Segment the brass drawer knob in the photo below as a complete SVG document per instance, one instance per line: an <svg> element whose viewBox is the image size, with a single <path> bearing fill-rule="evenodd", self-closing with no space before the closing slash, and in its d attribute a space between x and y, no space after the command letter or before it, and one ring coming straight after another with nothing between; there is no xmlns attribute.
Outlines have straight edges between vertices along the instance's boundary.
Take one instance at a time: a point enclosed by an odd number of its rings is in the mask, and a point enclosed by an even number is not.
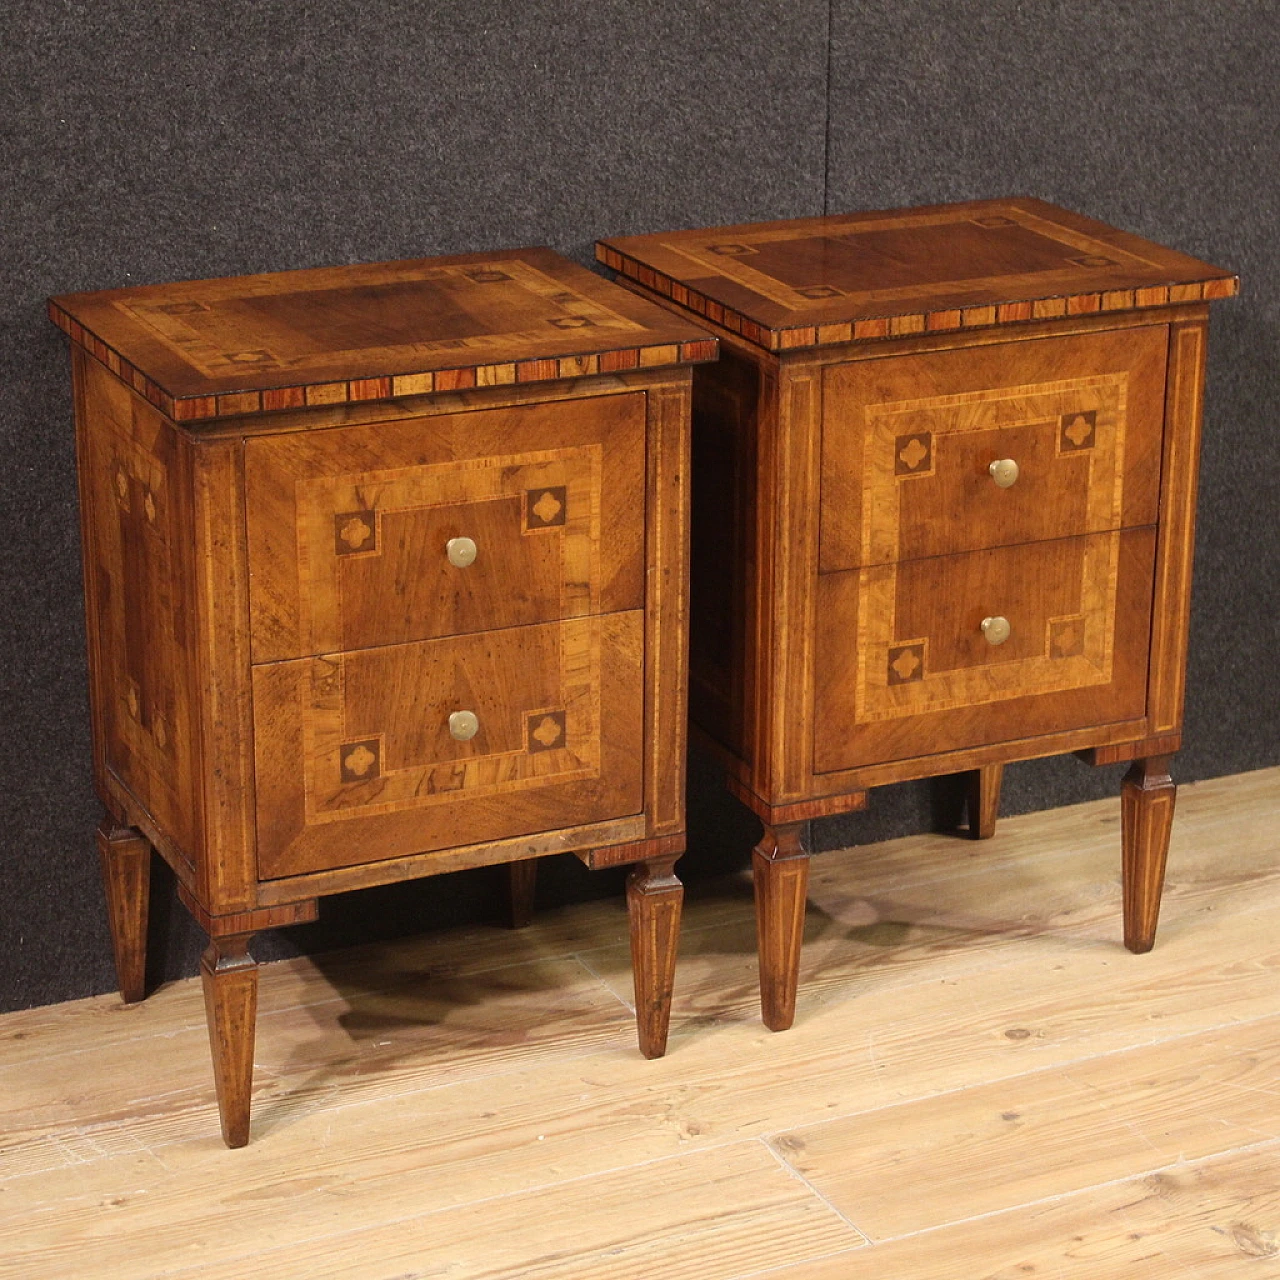
<svg viewBox="0 0 1280 1280"><path fill-rule="evenodd" d="M1009 488L1017 481L1019 474L1019 466L1015 460L1007 458L991 462L988 469L991 476L997 486L1001 488Z"/></svg>
<svg viewBox="0 0 1280 1280"><path fill-rule="evenodd" d="M446 545L446 554L450 563L456 567L463 568L469 566L475 561L477 554L477 545L470 537L461 536L449 539Z"/></svg>
<svg viewBox="0 0 1280 1280"><path fill-rule="evenodd" d="M993 646L1004 643L1009 637L1011 629L1009 621L1005 617L996 615L984 618L980 625L982 633L988 642Z"/></svg>
<svg viewBox="0 0 1280 1280"><path fill-rule="evenodd" d="M479 728L479 723L477 715L468 709L451 713L448 722L449 732L454 739L461 741L468 741L475 736Z"/></svg>

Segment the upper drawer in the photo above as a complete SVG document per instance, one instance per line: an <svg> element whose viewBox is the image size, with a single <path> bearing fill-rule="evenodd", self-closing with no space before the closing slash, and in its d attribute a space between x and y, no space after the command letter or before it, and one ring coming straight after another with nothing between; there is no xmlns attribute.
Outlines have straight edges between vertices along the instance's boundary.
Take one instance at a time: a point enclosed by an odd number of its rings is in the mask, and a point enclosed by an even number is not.
<svg viewBox="0 0 1280 1280"><path fill-rule="evenodd" d="M642 607L646 396L638 392L250 439L245 447L253 661L258 663Z"/></svg>
<svg viewBox="0 0 1280 1280"><path fill-rule="evenodd" d="M823 572L1154 523L1158 501L1168 328L1160 325L1073 336L992 344L948 351L856 361L829 367L824 373L820 568ZM1016 479L1005 488L995 481L990 464L1007 459L1017 465Z"/></svg>

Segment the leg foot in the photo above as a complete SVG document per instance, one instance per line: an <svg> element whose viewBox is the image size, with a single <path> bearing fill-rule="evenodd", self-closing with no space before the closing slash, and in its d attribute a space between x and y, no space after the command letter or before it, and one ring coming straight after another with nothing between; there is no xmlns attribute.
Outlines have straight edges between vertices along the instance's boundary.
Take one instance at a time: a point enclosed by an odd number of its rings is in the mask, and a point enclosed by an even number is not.
<svg viewBox="0 0 1280 1280"><path fill-rule="evenodd" d="M1157 925L1177 789L1169 774L1169 757L1161 756L1135 760L1125 775L1122 786L1122 850L1125 947L1136 953L1148 952L1153 945Z"/></svg>
<svg viewBox="0 0 1280 1280"><path fill-rule="evenodd" d="M795 822L765 828L762 839L753 852L754 893L756 906L762 1018L766 1026L777 1032L789 1028L794 1020L799 964L804 925L809 857L801 842L807 823Z"/></svg>
<svg viewBox="0 0 1280 1280"><path fill-rule="evenodd" d="M212 939L202 957L201 970L211 1050L223 1138L228 1148L242 1147L248 1143L257 997L257 967L247 950L251 933Z"/></svg>
<svg viewBox="0 0 1280 1280"><path fill-rule="evenodd" d="M534 912L537 876L537 859L527 859L508 864L508 912L509 926L513 929L523 929L531 922Z"/></svg>
<svg viewBox="0 0 1280 1280"><path fill-rule="evenodd" d="M118 826L108 817L98 829L97 840L120 992L125 1003L139 1002L145 995L146 944L149 903L150 864L152 851L148 842L133 828Z"/></svg>
<svg viewBox="0 0 1280 1280"><path fill-rule="evenodd" d="M970 836L975 839L988 839L994 835L999 806L1003 771L1003 764L983 766L970 772L967 781L967 803L968 825Z"/></svg>
<svg viewBox="0 0 1280 1280"><path fill-rule="evenodd" d="M650 1059L662 1056L666 1050L683 893L683 886L674 873L675 856L648 860L634 865L627 878L627 897L638 1037L642 1054Z"/></svg>

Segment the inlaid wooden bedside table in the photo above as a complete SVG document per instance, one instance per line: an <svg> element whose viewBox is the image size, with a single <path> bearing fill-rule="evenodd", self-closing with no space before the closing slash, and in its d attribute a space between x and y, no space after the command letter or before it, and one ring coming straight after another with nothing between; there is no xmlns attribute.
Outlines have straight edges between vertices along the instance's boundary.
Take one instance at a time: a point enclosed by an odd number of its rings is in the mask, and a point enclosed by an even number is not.
<svg viewBox="0 0 1280 1280"><path fill-rule="evenodd" d="M544 249L122 289L54 298L49 314L72 338L97 789L109 815L98 835L122 994L130 1002L143 993L149 858L153 847L174 867L182 899L211 937L202 967L223 1134L231 1147L247 1142L257 977L247 944L256 930L314 919L320 895L468 867L574 851L591 867L633 864L628 889L640 1048L652 1058L665 1050L682 889L672 868L684 845L688 427L691 363L715 358L717 344L702 331ZM532 880L519 869L516 898L530 895Z"/></svg>
<svg viewBox="0 0 1280 1280"><path fill-rule="evenodd" d="M721 361L694 376L694 527L691 707L695 721L726 765L730 788L766 826L754 859L764 1021L776 1030L792 1024L807 880L806 820L864 807L869 786L970 770L970 831L992 833L1004 762L1077 750L1094 763L1133 760L1123 786L1124 942L1134 952L1152 947L1175 795L1167 764L1180 740L1208 300L1236 293L1232 274L1037 200L1017 199L632 237L599 243L597 256L636 288L708 326L721 340Z"/></svg>

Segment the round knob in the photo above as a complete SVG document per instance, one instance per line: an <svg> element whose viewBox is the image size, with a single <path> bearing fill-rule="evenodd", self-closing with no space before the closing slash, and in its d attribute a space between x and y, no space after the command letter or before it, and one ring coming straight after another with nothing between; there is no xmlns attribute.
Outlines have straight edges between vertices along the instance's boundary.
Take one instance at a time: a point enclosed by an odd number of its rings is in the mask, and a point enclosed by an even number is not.
<svg viewBox="0 0 1280 1280"><path fill-rule="evenodd" d="M1011 629L1009 621L1001 616L992 616L983 619L980 625L983 635L992 646L1004 643L1009 637Z"/></svg>
<svg viewBox="0 0 1280 1280"><path fill-rule="evenodd" d="M988 470L997 487L1006 488L1010 487L1017 481L1019 474L1019 467L1016 461L1012 459L1000 459L990 463Z"/></svg>
<svg viewBox="0 0 1280 1280"><path fill-rule="evenodd" d="M469 537L461 536L449 539L446 545L446 554L450 563L456 567L463 568L469 566L475 561L477 554L476 543Z"/></svg>
<svg viewBox="0 0 1280 1280"><path fill-rule="evenodd" d="M475 736L479 728L479 721L475 713L469 710L463 710L451 713L448 720L449 732L454 739L461 741L468 741Z"/></svg>

